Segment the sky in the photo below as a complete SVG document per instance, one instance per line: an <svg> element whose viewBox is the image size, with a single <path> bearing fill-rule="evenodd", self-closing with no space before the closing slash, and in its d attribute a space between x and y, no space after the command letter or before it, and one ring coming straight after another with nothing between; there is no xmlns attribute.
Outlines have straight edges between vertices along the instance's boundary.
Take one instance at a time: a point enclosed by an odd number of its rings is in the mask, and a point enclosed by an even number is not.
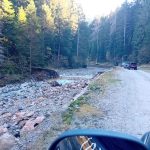
<svg viewBox="0 0 150 150"><path fill-rule="evenodd" d="M76 0L80 5L81 3L81 5L86 16L86 18L91 20L96 17L100 17L104 15L108 15L111 11L114 11L117 7L121 6L121 4L126 0Z"/></svg>

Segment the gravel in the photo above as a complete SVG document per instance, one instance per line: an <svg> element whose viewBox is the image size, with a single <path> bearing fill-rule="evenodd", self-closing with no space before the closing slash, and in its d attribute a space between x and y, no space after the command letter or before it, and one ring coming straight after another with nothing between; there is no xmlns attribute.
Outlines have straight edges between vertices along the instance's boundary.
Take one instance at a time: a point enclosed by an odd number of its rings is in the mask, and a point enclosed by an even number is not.
<svg viewBox="0 0 150 150"><path fill-rule="evenodd" d="M120 84L109 91L109 93L106 98L103 99L101 103L102 108L106 111L107 111L107 115L104 120L100 121L104 129L115 130L113 131L118 131L134 135L134 136L141 137L142 135L150 130L150 108L149 110L150 102L150 91L149 93L150 85L150 74L140 70L136 71L130 70L125 70L123 69L118 71L116 75L117 75L118 79L121 80Z"/></svg>
<svg viewBox="0 0 150 150"><path fill-rule="evenodd" d="M103 112L103 115L99 116L91 116L80 118L78 117L80 116L75 116L73 123L71 128L93 128L116 131L124 133L130 134L139 138L145 133L149 131L150 131L150 108L149 110L150 102L150 91L149 93L150 85L150 74L140 70L135 71L131 70L120 69L116 71L115 71L113 75L114 77L117 82L114 84L107 86L105 93L98 95L97 93L93 94L93 96L89 101L89 103L97 108Z"/></svg>

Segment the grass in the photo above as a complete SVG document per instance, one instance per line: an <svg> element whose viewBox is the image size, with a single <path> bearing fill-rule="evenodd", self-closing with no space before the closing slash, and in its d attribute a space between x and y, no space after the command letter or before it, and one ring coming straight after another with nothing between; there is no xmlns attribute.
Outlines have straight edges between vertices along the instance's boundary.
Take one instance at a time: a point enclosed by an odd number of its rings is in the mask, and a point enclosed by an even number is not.
<svg viewBox="0 0 150 150"><path fill-rule="evenodd" d="M95 82L94 82L90 84L88 88L89 90L94 91L100 90L101 88L99 84Z"/></svg>
<svg viewBox="0 0 150 150"><path fill-rule="evenodd" d="M110 71L112 72L107 72L100 76L90 84L89 83L88 90L84 95L80 97L76 100L72 102L66 111L62 114L62 118L64 123L69 125L71 124L75 111L79 116L79 114L81 115L92 114L96 115L98 113L103 114L93 106L92 106L88 104L88 100L90 99L92 95L95 95L94 93L96 92L96 96L97 95L99 95L99 93L104 93L107 86L116 84L117 83L121 81L114 76L114 71Z"/></svg>
<svg viewBox="0 0 150 150"><path fill-rule="evenodd" d="M103 115L102 111L101 111L95 107L88 104L83 104L85 105L82 105L78 111L76 113L79 117L92 116L99 116Z"/></svg>
<svg viewBox="0 0 150 150"><path fill-rule="evenodd" d="M104 91L106 87L110 85L115 84L121 81L122 80L117 79L114 75L114 73L112 70L111 72L107 72L98 77L98 78L89 85L88 90L95 92L99 91L100 92Z"/></svg>
<svg viewBox="0 0 150 150"><path fill-rule="evenodd" d="M75 112L83 105L87 103L88 95L84 95L80 97L76 100L72 102L66 111L62 114L63 122L66 124L70 125L71 124L74 113Z"/></svg>
<svg viewBox="0 0 150 150"><path fill-rule="evenodd" d="M147 65L141 65L139 68L142 70L150 73L150 64L145 64Z"/></svg>

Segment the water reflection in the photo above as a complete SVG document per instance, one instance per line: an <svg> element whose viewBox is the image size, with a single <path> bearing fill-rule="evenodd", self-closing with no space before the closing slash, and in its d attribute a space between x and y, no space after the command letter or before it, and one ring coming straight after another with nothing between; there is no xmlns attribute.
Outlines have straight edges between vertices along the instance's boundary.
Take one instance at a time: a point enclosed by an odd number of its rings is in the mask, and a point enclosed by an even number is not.
<svg viewBox="0 0 150 150"><path fill-rule="evenodd" d="M75 136L73 137L69 137L62 140L57 146L55 150L145 150L141 145L132 141L127 140L123 139L107 137L98 137L92 136L94 137L88 136Z"/></svg>

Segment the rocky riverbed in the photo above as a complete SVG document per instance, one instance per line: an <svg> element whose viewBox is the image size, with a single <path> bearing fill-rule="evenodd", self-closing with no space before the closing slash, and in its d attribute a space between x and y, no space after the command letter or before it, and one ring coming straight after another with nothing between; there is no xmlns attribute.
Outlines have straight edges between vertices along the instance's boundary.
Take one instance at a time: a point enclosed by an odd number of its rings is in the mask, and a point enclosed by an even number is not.
<svg viewBox="0 0 150 150"><path fill-rule="evenodd" d="M11 148L15 150L18 149L23 149L21 150L27 149L29 143L35 142L37 136L42 133L46 129L55 123L55 120L60 119L52 114L61 114L68 106L76 95L80 93L88 84L93 77L99 72L105 71L105 69L97 68L89 68L87 69L83 69L63 70L59 71L60 78L55 80L47 80L38 82L36 81L30 81L20 84L13 84L7 85L1 88L0 89L0 145L4 145L4 148L9 149Z"/></svg>

